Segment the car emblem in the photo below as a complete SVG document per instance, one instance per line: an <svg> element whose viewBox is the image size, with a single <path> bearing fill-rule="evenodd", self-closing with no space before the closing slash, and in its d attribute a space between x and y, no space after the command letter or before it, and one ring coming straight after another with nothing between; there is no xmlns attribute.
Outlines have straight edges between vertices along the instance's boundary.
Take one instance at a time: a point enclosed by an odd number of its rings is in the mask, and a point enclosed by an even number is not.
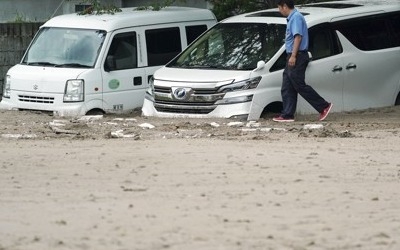
<svg viewBox="0 0 400 250"><path fill-rule="evenodd" d="M34 84L33 87L34 90L38 90L38 87L40 87L36 84Z"/></svg>
<svg viewBox="0 0 400 250"><path fill-rule="evenodd" d="M191 88L172 88L173 97L178 100L187 100L193 92Z"/></svg>

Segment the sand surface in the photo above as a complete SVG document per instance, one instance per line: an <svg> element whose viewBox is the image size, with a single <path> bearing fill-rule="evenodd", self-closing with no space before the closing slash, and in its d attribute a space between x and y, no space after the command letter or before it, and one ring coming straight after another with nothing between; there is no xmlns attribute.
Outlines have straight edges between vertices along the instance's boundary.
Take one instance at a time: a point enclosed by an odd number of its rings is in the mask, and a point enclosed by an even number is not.
<svg viewBox="0 0 400 250"><path fill-rule="evenodd" d="M252 250L281 249L306 250L327 249L400 250L400 106L356 112L331 114L325 122L316 122L317 115L298 116L296 123L278 124L271 121L269 116L255 123L221 119L173 119L145 118L136 113L125 115L109 115L102 117L62 118L36 112L0 110L0 250L51 250L55 249L100 250Z"/></svg>

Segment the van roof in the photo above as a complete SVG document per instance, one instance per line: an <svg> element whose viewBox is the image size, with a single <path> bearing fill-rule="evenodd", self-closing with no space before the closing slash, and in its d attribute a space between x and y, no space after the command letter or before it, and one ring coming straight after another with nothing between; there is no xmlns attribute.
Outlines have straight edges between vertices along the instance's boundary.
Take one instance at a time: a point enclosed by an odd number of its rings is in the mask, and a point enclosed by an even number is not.
<svg viewBox="0 0 400 250"><path fill-rule="evenodd" d="M94 14L88 15L69 14L57 16L51 19L44 24L43 27L56 27L75 28L96 29L110 31L131 26L138 26L160 24L179 22L202 21L206 20L213 21L217 21L214 15L210 10L197 8L181 7L167 7L158 11L148 10L139 10L135 7L130 8L122 8L121 11L113 14L102 14L98 15Z"/></svg>
<svg viewBox="0 0 400 250"><path fill-rule="evenodd" d="M342 1L337 1L321 2L312 4L298 5L296 7L305 17L306 21L310 25L316 24L322 22L328 22L336 18L372 13L386 12L400 10L400 6L397 0L346 0ZM226 19L222 21L231 23L240 22L252 22L275 23L287 24L286 17L284 17L280 14L277 8L243 14Z"/></svg>

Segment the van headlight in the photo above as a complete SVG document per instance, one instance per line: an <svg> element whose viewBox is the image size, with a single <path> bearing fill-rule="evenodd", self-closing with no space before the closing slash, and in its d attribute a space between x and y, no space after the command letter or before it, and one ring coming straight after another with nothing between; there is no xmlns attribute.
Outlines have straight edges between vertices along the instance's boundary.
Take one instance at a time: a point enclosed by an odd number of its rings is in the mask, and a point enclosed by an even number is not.
<svg viewBox="0 0 400 250"><path fill-rule="evenodd" d="M146 99L150 101L153 102L155 101L154 96L154 79L152 76L149 80L149 86L147 90L146 89L145 98Z"/></svg>
<svg viewBox="0 0 400 250"><path fill-rule="evenodd" d="M243 90L253 89L257 87L262 78L261 76L258 77L254 78L245 80L243 81L235 82L231 84L225 85L220 88L220 92L224 92L224 93Z"/></svg>
<svg viewBox="0 0 400 250"><path fill-rule="evenodd" d="M224 98L215 102L215 104L220 105L225 105L234 104L238 103L251 102L253 98L253 95L247 95L245 96L240 96L228 98Z"/></svg>
<svg viewBox="0 0 400 250"><path fill-rule="evenodd" d="M63 97L64 102L80 102L84 101L84 81L82 80L68 80L66 83L66 84L64 95L64 99Z"/></svg>
<svg viewBox="0 0 400 250"><path fill-rule="evenodd" d="M10 98L10 92L11 78L8 74L5 78L5 81L3 87L3 98Z"/></svg>

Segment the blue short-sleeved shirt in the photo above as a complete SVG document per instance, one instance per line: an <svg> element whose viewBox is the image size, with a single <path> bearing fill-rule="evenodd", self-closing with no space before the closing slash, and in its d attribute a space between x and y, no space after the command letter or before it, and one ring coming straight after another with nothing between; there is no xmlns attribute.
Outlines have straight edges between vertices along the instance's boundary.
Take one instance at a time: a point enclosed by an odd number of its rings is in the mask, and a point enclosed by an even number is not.
<svg viewBox="0 0 400 250"><path fill-rule="evenodd" d="M293 9L293 10L287 18L288 24L287 22L286 33L285 44L287 53L291 53L293 49L294 39L295 35L301 35L302 39L300 45L299 50L308 50L308 45L309 41L308 34L308 30L304 17L297 9Z"/></svg>

